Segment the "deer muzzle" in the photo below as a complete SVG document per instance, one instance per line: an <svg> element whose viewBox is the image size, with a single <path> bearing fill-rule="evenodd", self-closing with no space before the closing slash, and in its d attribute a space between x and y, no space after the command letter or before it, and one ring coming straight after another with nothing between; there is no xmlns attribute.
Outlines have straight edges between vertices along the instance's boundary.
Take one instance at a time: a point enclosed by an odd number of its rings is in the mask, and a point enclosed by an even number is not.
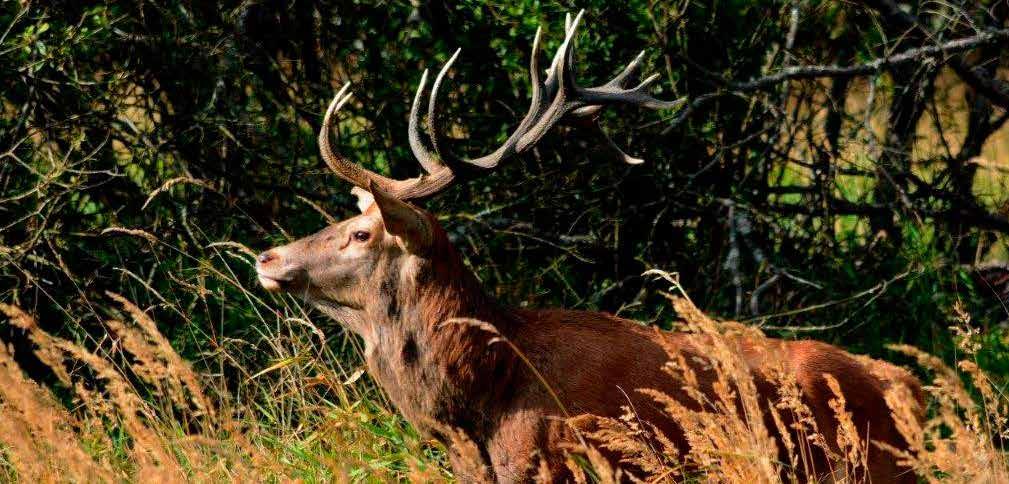
<svg viewBox="0 0 1009 484"><path fill-rule="evenodd" d="M295 290L304 285L306 273L303 269L291 263L285 255L285 247L278 247L259 254L256 259L256 269L259 282L267 291L274 292L290 291Z"/></svg>

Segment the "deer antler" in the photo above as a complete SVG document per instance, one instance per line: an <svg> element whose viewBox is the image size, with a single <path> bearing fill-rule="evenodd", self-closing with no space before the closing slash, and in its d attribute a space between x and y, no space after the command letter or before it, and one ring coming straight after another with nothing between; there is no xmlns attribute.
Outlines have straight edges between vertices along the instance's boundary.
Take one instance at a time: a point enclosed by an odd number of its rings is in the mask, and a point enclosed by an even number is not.
<svg viewBox="0 0 1009 484"><path fill-rule="evenodd" d="M329 141L329 133L333 116L353 95L348 92L349 82L336 95L326 111L318 138L321 156L332 171L345 180L357 186L369 190L371 181L382 190L404 200L426 197L438 192L450 184L454 177L453 172L440 163L431 164L421 161L428 173L419 177L405 180L392 179L364 169L332 150ZM422 87L426 76L426 72L421 82ZM411 144L413 144L413 134L411 134Z"/></svg>
<svg viewBox="0 0 1009 484"><path fill-rule="evenodd" d="M411 107L408 132L411 150L426 172L419 177L405 180L391 179L362 168L332 150L329 141L329 133L333 116L351 97L347 84L339 91L327 110L319 134L320 151L328 166L339 176L357 186L367 189L371 181L382 190L402 200L424 198L443 190L460 174L474 172L473 168L492 169L503 160L524 152L534 145L554 126L565 117L593 119L604 105L627 104L653 109L675 109L684 104L686 100L664 101L649 95L648 88L660 77L656 73L631 88L624 87L625 82L636 73L644 56L644 51L628 64L621 73L603 85L587 88L579 87L573 76L573 54L575 32L584 14L581 10L573 20L567 16L565 40L554 55L545 81L540 81L538 54L542 31L538 29L534 38L530 63L531 100L527 113L505 142L491 153L474 159L459 158L445 150L446 140L436 127L439 118L438 93L445 76L460 54L459 50L447 61L435 79L428 103L428 118L425 128L431 147L427 146L420 131L420 106L428 75L427 69L423 73ZM629 163L641 163L639 159L628 156L599 128L607 143Z"/></svg>

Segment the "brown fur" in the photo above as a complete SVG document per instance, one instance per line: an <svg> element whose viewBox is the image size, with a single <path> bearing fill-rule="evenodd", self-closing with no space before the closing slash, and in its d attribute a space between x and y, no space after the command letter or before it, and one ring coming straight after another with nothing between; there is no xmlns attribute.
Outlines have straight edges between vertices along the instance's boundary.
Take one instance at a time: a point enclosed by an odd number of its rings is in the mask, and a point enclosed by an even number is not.
<svg viewBox="0 0 1009 484"><path fill-rule="evenodd" d="M431 215L403 203L376 196L377 202L361 215L261 256L258 268L265 286L302 295L364 338L369 370L404 416L422 431L449 444L447 432L461 431L475 444L486 467L482 470L463 468L459 454L450 457L462 481L494 479L500 482L527 482L537 473L541 457L555 479L566 475L563 448L575 440L571 429L563 420L565 415L591 414L618 418L629 399L642 419L654 423L682 449L687 445L682 434L651 400L634 390L652 387L680 400L682 390L661 368L672 352L695 356L700 352L686 334L661 332L604 313L561 310L522 310L504 307L487 295ZM916 395L922 394L918 382L904 371L882 362L854 356L827 344L811 341L758 340L739 337L733 341L754 375L758 390L766 403L777 399L776 389L765 376L781 366L794 375L821 431L832 444L837 421L827 403L833 396L822 374L830 374L839 382L858 429L869 429L869 437L902 448L906 446L896 431L883 397L886 388L896 382L908 385ZM868 454L872 482L914 481L914 477L897 468L893 458L871 445ZM556 393L565 409L559 408L552 395L507 344L491 344L496 334L477 324L445 324L453 318L470 318L488 323L518 348ZM368 242L355 242L351 235L360 229L372 232ZM710 390L711 372L698 371L702 384ZM815 472L827 471L823 455L818 455ZM403 218L404 206L421 216Z"/></svg>

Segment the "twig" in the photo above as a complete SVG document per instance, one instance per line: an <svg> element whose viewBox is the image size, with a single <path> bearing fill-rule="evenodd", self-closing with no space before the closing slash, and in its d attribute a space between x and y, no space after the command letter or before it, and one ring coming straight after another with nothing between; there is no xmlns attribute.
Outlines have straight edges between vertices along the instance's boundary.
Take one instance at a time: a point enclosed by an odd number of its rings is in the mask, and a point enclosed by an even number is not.
<svg viewBox="0 0 1009 484"><path fill-rule="evenodd" d="M868 302L870 303L886 292L890 285L903 279L917 271L913 269L909 269L892 278L881 282L869 288L847 297L816 304L801 308L739 321L745 323L760 321L758 327L763 330L784 330L802 332L820 331L834 329L847 323L851 318L847 318L842 322L829 325L815 326L770 326L762 324L769 319L791 316L826 308L853 301L868 295L873 295Z"/></svg>

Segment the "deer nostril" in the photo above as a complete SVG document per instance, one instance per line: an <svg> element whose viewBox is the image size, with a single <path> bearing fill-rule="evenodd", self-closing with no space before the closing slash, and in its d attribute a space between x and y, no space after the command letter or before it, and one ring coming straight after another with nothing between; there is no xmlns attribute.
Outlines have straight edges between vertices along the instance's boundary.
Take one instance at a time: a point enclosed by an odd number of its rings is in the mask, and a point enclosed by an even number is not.
<svg viewBox="0 0 1009 484"><path fill-rule="evenodd" d="M275 259L276 259L276 255L271 251L267 251L262 253L257 256L257 261L261 264L265 264Z"/></svg>

